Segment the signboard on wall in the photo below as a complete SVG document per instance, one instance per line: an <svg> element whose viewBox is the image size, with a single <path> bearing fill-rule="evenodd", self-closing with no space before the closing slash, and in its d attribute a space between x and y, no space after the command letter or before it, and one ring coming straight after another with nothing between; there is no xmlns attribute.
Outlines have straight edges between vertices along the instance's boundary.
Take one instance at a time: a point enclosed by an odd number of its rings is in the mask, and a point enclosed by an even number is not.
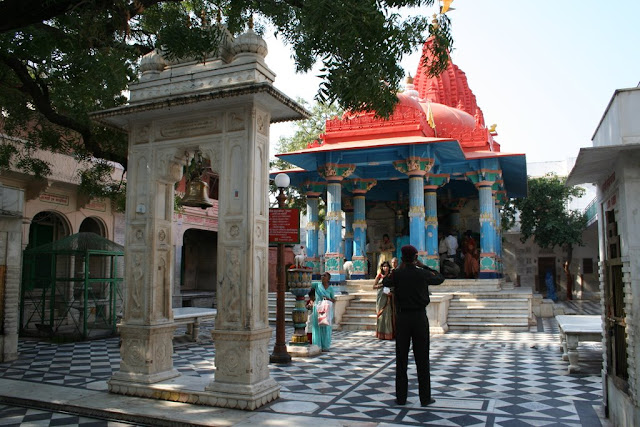
<svg viewBox="0 0 640 427"><path fill-rule="evenodd" d="M296 244L300 242L300 216L299 209L287 208L269 208L269 243Z"/></svg>

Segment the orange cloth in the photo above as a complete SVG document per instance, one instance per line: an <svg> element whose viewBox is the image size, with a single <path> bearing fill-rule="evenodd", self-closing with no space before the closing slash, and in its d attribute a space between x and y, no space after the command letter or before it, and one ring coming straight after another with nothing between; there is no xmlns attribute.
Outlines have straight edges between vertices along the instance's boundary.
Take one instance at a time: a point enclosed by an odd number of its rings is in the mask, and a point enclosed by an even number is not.
<svg viewBox="0 0 640 427"><path fill-rule="evenodd" d="M475 240L471 237L465 237L462 249L465 256L464 259L464 268L465 276L468 278L476 277L479 271L479 262L477 250L477 245Z"/></svg>

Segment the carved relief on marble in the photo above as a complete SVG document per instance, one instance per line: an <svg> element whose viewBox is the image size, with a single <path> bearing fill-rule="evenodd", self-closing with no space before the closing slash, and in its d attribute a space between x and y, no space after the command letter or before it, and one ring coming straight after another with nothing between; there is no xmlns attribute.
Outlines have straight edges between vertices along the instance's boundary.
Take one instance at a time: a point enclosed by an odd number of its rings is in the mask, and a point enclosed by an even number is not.
<svg viewBox="0 0 640 427"><path fill-rule="evenodd" d="M182 177L182 168L185 162L183 154L179 148L175 147L168 148L156 151L156 157L157 161L156 170L157 176L172 183L179 181Z"/></svg>
<svg viewBox="0 0 640 427"><path fill-rule="evenodd" d="M200 150L205 158L209 159L210 163L210 167L213 172L221 176L221 169L222 143L220 139L218 139L212 142L206 144L200 145Z"/></svg>
<svg viewBox="0 0 640 427"><path fill-rule="evenodd" d="M223 375L231 377L237 377L241 375L241 356L236 348L227 348L222 351L220 355L216 354L216 368L220 370Z"/></svg>
<svg viewBox="0 0 640 427"><path fill-rule="evenodd" d="M149 142L150 132L151 129L149 124L142 124L144 125L139 125L135 127L133 134L133 140L134 144L144 144Z"/></svg>
<svg viewBox="0 0 640 427"><path fill-rule="evenodd" d="M227 130L230 132L244 130L246 125L245 122L245 115L244 111L233 111L228 113L227 120Z"/></svg>
<svg viewBox="0 0 640 427"><path fill-rule="evenodd" d="M269 127L269 116L268 114L261 111L257 111L256 124L256 128L257 132L263 135L268 135Z"/></svg>
<svg viewBox="0 0 640 427"><path fill-rule="evenodd" d="M172 359L171 357L173 350L172 340L161 340L155 343L154 357L156 364L156 369L160 370L172 367Z"/></svg>
<svg viewBox="0 0 640 427"><path fill-rule="evenodd" d="M223 118L222 113L217 113L209 116L192 119L177 120L165 122L161 122L158 128L157 140L161 140L185 138L203 135L209 135L222 133L222 122Z"/></svg>
<svg viewBox="0 0 640 427"><path fill-rule="evenodd" d="M142 340L138 339L124 339L121 354L126 364L133 367L137 367L144 366L144 362L145 358L144 353L144 346Z"/></svg>
<svg viewBox="0 0 640 427"><path fill-rule="evenodd" d="M129 286L129 302L127 305L130 318L140 318L142 315L142 302L143 304L142 290L144 286L144 281L145 271L143 263L143 253L133 253L133 261L132 272L133 282Z"/></svg>
<svg viewBox="0 0 640 427"><path fill-rule="evenodd" d="M254 308L258 307L259 309L256 313L259 317L257 322L259 326L264 326L268 321L268 283L266 271L265 252L263 249L257 249L255 258L254 259L254 266L255 286L258 286L258 291L254 290L254 294L257 298Z"/></svg>
<svg viewBox="0 0 640 427"><path fill-rule="evenodd" d="M134 170L136 171L135 182L135 186L127 186L128 192L131 191L133 204L132 209L128 209L129 215L135 215L137 213L141 213L139 207L141 206L146 208L149 194L148 184L148 180L150 172L150 168L146 157L142 156L136 162L137 166ZM129 194L127 194L127 198L129 199Z"/></svg>
<svg viewBox="0 0 640 427"><path fill-rule="evenodd" d="M239 238L242 224L240 221L228 221L226 227L226 238L228 241L231 240L236 240Z"/></svg>
<svg viewBox="0 0 640 427"><path fill-rule="evenodd" d="M233 144L231 150L230 158L228 163L230 179L228 180L229 186L226 190L228 201L227 205L228 209L226 213L231 215L243 213L244 205L243 201L246 196L245 183L247 175L247 166L244 160L243 149L239 144Z"/></svg>
<svg viewBox="0 0 640 427"><path fill-rule="evenodd" d="M145 243L144 226L131 226L130 229L130 234L131 238L129 239L130 243L131 244L135 245L137 244L144 245Z"/></svg>
<svg viewBox="0 0 640 427"><path fill-rule="evenodd" d="M225 260L226 262L222 278L218 285L221 292L219 296L220 300L218 315L221 324L237 324L240 320L240 296L241 282L240 259L240 250L236 248L227 248L225 251Z"/></svg>
<svg viewBox="0 0 640 427"><path fill-rule="evenodd" d="M161 317L168 317L168 313L166 311L166 304L168 297L168 288L170 280L167 276L168 272L166 261L164 256L157 256L157 265L156 280L153 285L155 289L154 296L154 317L158 318Z"/></svg>
<svg viewBox="0 0 640 427"><path fill-rule="evenodd" d="M265 210L268 204L267 199L268 193L259 189L264 188L263 179L269 174L264 172L265 168L264 149L263 145L257 143L255 149L254 168L255 176L254 174L255 179L254 200L257 205L255 208L256 213L261 216L265 216Z"/></svg>

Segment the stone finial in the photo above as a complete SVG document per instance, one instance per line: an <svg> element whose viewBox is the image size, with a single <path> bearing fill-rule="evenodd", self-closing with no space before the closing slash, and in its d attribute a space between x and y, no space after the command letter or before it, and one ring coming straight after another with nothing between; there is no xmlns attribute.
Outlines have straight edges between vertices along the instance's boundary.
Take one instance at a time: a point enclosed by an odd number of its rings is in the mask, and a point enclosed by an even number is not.
<svg viewBox="0 0 640 427"><path fill-rule="evenodd" d="M417 90L415 90L415 87L413 83L413 77L412 77L410 73L406 79L406 84L405 89L403 93L408 96L414 98L418 99L419 98L419 94Z"/></svg>
<svg viewBox="0 0 640 427"><path fill-rule="evenodd" d="M253 31L253 19L251 16L247 31L236 38L234 42L233 49L234 54L237 58L238 55L245 54L256 55L263 58L267 55L268 51L266 42L257 34Z"/></svg>
<svg viewBox="0 0 640 427"><path fill-rule="evenodd" d="M166 68L167 64L164 58L158 50L154 48L154 50L150 52L143 56L140 62L140 70L142 74L141 79L148 79L162 72Z"/></svg>

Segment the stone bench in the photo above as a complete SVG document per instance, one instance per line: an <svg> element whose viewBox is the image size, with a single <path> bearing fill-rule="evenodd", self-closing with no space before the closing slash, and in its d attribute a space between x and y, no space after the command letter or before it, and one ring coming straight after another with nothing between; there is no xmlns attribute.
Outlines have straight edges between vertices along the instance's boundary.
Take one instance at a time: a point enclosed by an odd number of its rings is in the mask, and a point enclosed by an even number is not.
<svg viewBox="0 0 640 427"><path fill-rule="evenodd" d="M571 373L579 371L579 360L578 345L580 341L602 342L602 321L600 315L557 315L556 318L560 331L560 337L563 354L562 358L569 361L569 366L568 371Z"/></svg>
<svg viewBox="0 0 640 427"><path fill-rule="evenodd" d="M187 325L187 334L191 341L196 341L199 334L200 321L215 320L217 313L217 309L190 307L173 308L173 315L174 323L180 325Z"/></svg>

